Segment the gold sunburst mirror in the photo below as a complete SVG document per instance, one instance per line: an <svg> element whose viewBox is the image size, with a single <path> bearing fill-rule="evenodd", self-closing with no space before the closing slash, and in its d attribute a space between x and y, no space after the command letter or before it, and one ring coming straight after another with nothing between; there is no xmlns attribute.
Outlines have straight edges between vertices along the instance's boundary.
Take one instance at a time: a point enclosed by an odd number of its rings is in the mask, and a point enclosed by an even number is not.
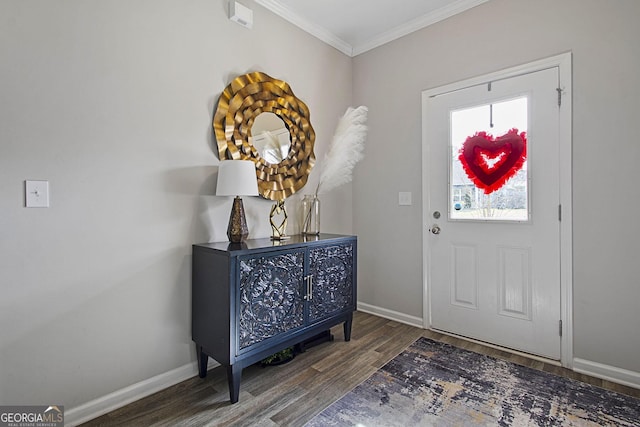
<svg viewBox="0 0 640 427"><path fill-rule="evenodd" d="M311 125L309 110L305 103L296 97L288 84L284 81L275 79L262 72L253 72L235 78L220 95L213 119L213 126L220 159L251 160L255 163L260 196L275 201L281 201L301 189L306 183L315 162L314 150L315 133Z"/></svg>

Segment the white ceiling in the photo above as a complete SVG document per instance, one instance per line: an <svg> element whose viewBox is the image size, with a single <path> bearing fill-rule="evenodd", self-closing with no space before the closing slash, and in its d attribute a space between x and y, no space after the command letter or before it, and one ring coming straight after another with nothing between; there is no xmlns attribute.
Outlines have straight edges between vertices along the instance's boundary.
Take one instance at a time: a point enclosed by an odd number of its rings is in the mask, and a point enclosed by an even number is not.
<svg viewBox="0 0 640 427"><path fill-rule="evenodd" d="M391 41L485 2L489 0L254 0L259 4L348 55L355 56Z"/></svg>

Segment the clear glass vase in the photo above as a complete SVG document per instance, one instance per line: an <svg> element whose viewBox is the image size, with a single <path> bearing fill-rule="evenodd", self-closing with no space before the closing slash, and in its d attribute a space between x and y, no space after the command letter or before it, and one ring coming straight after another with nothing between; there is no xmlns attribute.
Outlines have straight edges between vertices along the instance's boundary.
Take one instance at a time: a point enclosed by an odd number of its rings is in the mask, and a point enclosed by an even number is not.
<svg viewBox="0 0 640 427"><path fill-rule="evenodd" d="M316 195L305 195L302 202L302 235L320 235L320 201Z"/></svg>

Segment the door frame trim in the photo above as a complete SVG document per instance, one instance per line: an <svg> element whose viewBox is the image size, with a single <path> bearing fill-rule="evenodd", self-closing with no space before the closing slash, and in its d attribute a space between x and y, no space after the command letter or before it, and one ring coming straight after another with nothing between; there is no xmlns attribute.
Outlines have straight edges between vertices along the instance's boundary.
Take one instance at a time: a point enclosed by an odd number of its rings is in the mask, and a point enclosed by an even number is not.
<svg viewBox="0 0 640 427"><path fill-rule="evenodd" d="M572 58L571 51L520 65L422 91L422 211L423 227L422 231L423 253L423 328L431 329L429 266L429 225L430 221L429 192L429 174L427 173L430 157L428 141L426 140L427 126L426 113L428 109L427 103L430 98L481 84L557 67L559 71L560 87L562 91L562 103L559 112L559 161L560 171L559 180L560 202L562 206L562 218L560 225L560 315L562 322L561 353L561 365L568 368L573 368L573 299L572 194Z"/></svg>

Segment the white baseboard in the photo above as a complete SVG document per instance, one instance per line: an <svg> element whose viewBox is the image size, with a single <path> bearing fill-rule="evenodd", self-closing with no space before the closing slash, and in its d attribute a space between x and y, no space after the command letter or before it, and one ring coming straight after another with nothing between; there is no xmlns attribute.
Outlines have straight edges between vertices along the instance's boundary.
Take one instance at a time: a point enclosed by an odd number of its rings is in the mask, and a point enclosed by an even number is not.
<svg viewBox="0 0 640 427"><path fill-rule="evenodd" d="M104 396L68 410L65 409L65 426L76 426L112 411L193 377L198 375L197 361L129 386ZM208 370L221 365L209 358Z"/></svg>
<svg viewBox="0 0 640 427"><path fill-rule="evenodd" d="M620 384L640 389L640 373L611 366L578 358L573 358L573 370L577 372Z"/></svg>
<svg viewBox="0 0 640 427"><path fill-rule="evenodd" d="M383 308L367 304L362 302L357 302L357 309L360 311L371 314L381 317L399 322L423 329L423 319L418 317L412 316L406 314Z"/></svg>

